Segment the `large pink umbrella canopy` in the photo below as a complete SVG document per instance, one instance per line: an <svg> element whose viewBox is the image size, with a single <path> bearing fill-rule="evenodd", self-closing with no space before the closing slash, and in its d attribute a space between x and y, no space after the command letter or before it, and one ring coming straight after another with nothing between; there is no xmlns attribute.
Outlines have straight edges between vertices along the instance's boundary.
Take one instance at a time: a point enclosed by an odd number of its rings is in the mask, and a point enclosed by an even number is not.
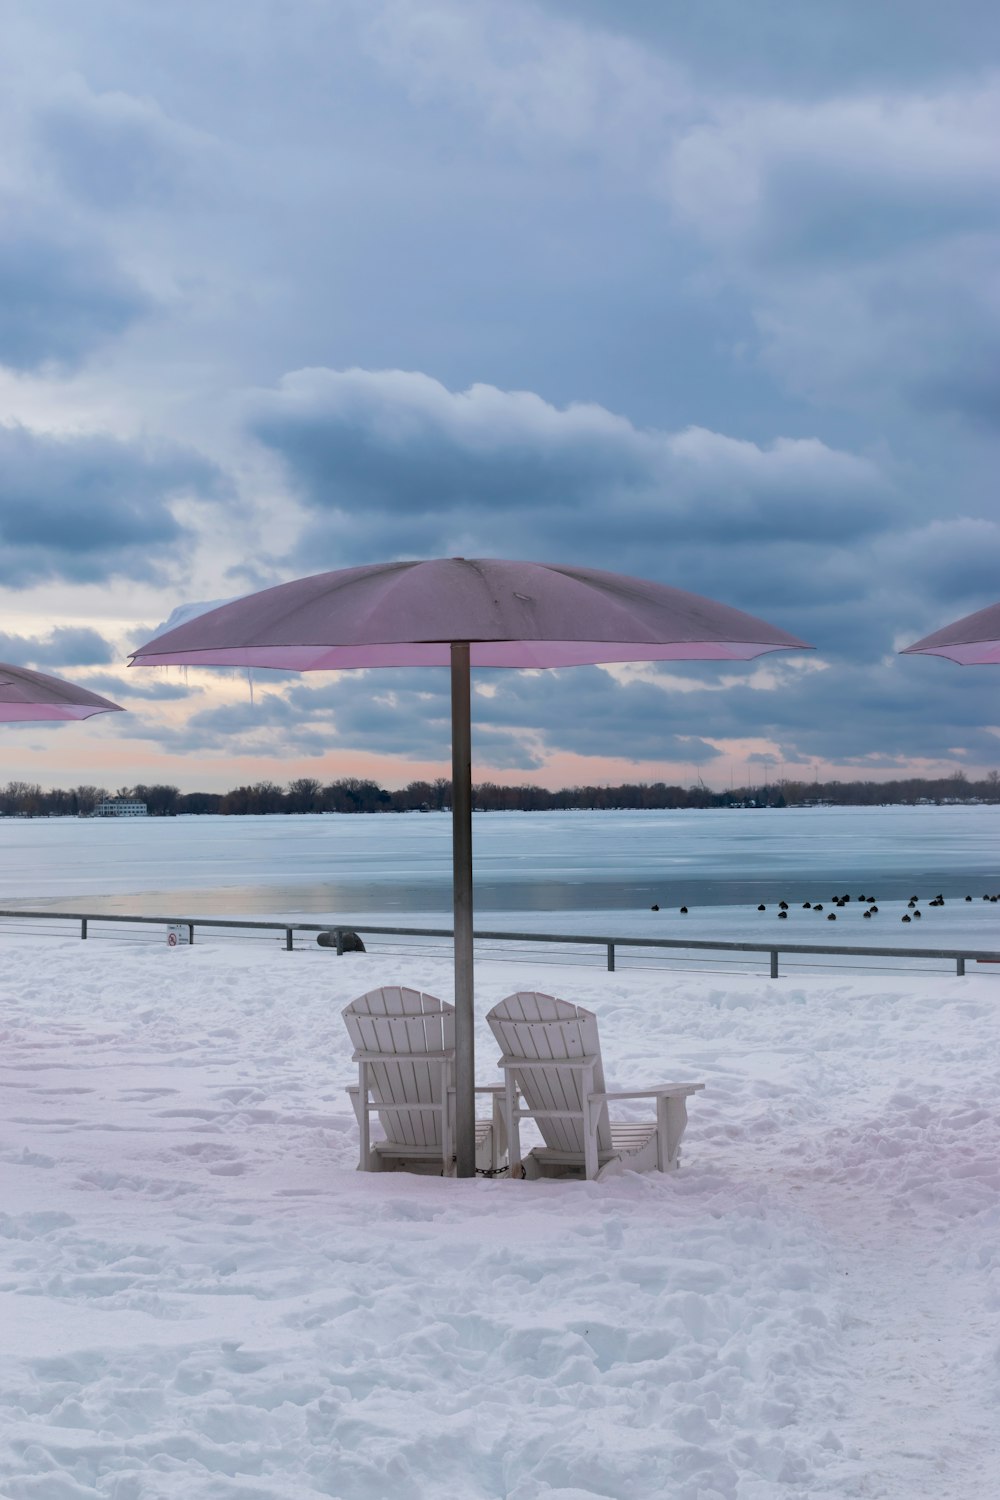
<svg viewBox="0 0 1000 1500"><path fill-rule="evenodd" d="M972 614L944 627L906 648L901 654L922 654L943 656L964 665L1000 663L1000 602Z"/></svg>
<svg viewBox="0 0 1000 1500"><path fill-rule="evenodd" d="M154 665L164 663L245 665L302 670L409 665L450 665L450 642L469 642L471 666L531 668L633 660L748 659L769 650L805 647L802 641L742 612L685 591L600 570L506 561L455 558L422 562L399 562L346 569L295 580L219 606L155 638L133 654L134 663Z"/></svg>
<svg viewBox="0 0 1000 1500"><path fill-rule="evenodd" d="M43 721L68 721L85 719L102 712L123 711L120 706L90 691L58 678L10 664L0 663L0 722Z"/></svg>
<svg viewBox="0 0 1000 1500"><path fill-rule="evenodd" d="M219 606L164 633L133 652L133 664L234 665L309 670L408 665L447 665L451 667L453 870L456 1032L456 1132L458 1176L474 1174L473 927L472 888L470 666L532 668L644 660L745 660L776 649L808 649L804 642L749 615L685 591L600 570L488 559L453 558L363 566L298 579Z"/></svg>

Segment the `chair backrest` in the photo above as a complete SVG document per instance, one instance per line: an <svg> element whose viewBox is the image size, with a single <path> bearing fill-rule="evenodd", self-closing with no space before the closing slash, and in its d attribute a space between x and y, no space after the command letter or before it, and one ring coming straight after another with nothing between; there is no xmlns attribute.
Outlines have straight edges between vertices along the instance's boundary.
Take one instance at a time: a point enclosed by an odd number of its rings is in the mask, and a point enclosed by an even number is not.
<svg viewBox="0 0 1000 1500"><path fill-rule="evenodd" d="M587 1057L594 1057L593 1092L603 1092L605 1087L596 1016L583 1008L540 992L516 992L497 1004L486 1016L507 1063L513 1066L516 1081L529 1110L565 1110L573 1113L567 1118L540 1117L535 1120L544 1140L551 1149L584 1155L584 1066L556 1066ZM611 1152L611 1137L607 1106L602 1105L597 1122L598 1152Z"/></svg>
<svg viewBox="0 0 1000 1500"><path fill-rule="evenodd" d="M430 995L410 988L390 987L370 991L349 1004L342 1012L358 1061L368 1060L368 1078L373 1102L379 1105L378 1115L388 1141L405 1146L441 1147L443 1118L438 1111L407 1109L407 1105L439 1104L442 1097L442 1063L440 1058L421 1061L421 1054L444 1052L451 1055L445 1062L445 1084L450 1083L454 1052L454 1007Z"/></svg>

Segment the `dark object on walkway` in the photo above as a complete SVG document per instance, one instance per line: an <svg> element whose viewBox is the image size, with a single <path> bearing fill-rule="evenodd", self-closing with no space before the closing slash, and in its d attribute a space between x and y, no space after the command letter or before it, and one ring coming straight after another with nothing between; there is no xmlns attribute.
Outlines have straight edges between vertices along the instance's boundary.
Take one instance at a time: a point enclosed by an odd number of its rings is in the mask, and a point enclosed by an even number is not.
<svg viewBox="0 0 1000 1500"><path fill-rule="evenodd" d="M324 931L317 934L317 942L320 946L335 948L341 953L352 952L366 952L365 946L359 934L351 930L340 930L339 943L337 931Z"/></svg>

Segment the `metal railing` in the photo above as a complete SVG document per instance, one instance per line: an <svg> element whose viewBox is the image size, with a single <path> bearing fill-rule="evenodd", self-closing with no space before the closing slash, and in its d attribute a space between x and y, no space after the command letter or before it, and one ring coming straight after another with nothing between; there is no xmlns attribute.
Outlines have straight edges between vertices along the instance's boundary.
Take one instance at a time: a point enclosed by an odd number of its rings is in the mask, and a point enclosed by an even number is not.
<svg viewBox="0 0 1000 1500"><path fill-rule="evenodd" d="M954 961L956 974L963 977L967 960L1000 964L1000 951L965 948L910 948L823 944L751 942L697 939L677 939L483 930L475 930L476 941L582 946L606 950L607 970L615 971L617 949L640 949L769 954L771 978L779 977L779 956L813 955L940 960ZM285 933L285 950L293 951L295 933L329 933L338 954L344 954L346 934L452 939L452 928L428 928L344 923L340 924L217 918L203 918L1 909L0 919L64 921L78 923L80 939L88 939L90 923L143 925L187 929L189 945L194 943L196 929L228 929Z"/></svg>

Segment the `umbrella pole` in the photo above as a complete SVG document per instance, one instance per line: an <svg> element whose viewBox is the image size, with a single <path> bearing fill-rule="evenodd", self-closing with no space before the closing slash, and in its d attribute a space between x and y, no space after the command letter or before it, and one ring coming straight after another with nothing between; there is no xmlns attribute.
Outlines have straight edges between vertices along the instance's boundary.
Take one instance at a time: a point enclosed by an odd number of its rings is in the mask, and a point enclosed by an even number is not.
<svg viewBox="0 0 1000 1500"><path fill-rule="evenodd" d="M470 647L468 642L452 642L451 647L453 877L454 940L455 1060L456 1107L455 1114L456 1170L457 1177L475 1176L475 1151L473 913Z"/></svg>

